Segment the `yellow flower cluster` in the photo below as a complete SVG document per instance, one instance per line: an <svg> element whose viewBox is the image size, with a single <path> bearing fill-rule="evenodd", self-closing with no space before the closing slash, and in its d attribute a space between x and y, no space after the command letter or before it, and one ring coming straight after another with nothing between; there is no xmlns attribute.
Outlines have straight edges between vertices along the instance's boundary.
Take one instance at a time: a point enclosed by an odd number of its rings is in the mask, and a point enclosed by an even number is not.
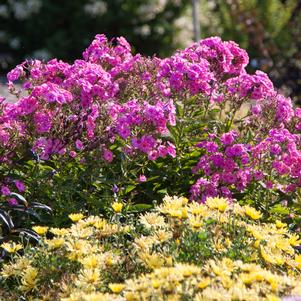
<svg viewBox="0 0 301 301"><path fill-rule="evenodd" d="M236 203L230 204L227 199L221 198L208 198L206 204L192 203L187 204L187 198L170 197L166 197L162 205L157 209L162 213L173 220L170 224L180 223L185 225L194 231L205 231L208 219L215 221L215 225L211 230L215 235L215 246L218 251L226 250L232 243L227 236L228 226L223 229L220 227L224 225L238 226L246 230L246 235L249 239L250 243L249 249L253 249L252 261L256 261L261 259L268 265L286 266L287 269L291 270L290 273L300 268L299 257L301 255L296 255L294 247L301 244L301 239L295 234L290 233L283 222L278 221L274 224L270 223L264 223L254 222L261 218L262 214L254 208L247 206L241 206Z"/></svg>
<svg viewBox="0 0 301 301"><path fill-rule="evenodd" d="M45 236L48 231L55 236L51 239L43 238L40 246L24 250L24 256L15 255L10 263L4 264L0 273L0 279L16 279L17 288L13 288L21 294L25 293L33 300L91 301L106 300L132 301L145 300L246 300L261 300L274 301L283 296L292 295L301 295L301 256L293 248L301 244L299 236L290 232L281 220L274 223L260 223L261 212L249 206L241 206L222 198L209 198L205 204L190 202L184 197L173 197L167 196L161 205L139 217L134 221L129 218L125 224L120 224L119 219L114 219L110 222L104 218L92 216L86 218L81 214L73 214L69 216L74 223L69 229L57 228L35 227L36 231ZM59 267L64 263L66 268L63 272L53 266L56 259ZM119 213L122 208L116 206L114 212ZM10 244L11 250L20 248ZM202 248L207 252L203 257ZM43 257L43 265L38 261Z"/></svg>

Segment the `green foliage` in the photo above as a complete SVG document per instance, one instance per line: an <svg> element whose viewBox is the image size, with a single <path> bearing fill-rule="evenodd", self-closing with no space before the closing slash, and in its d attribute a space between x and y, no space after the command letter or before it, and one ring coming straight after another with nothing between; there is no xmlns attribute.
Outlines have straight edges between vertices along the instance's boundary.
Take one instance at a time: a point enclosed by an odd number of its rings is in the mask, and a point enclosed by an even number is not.
<svg viewBox="0 0 301 301"><path fill-rule="evenodd" d="M174 25L174 21L182 15L186 8L188 0L181 1L131 0L66 0L62 6L60 1L41 0L31 1L26 0L1 2L2 13L0 18L2 37L0 41L1 54L0 63L4 71L28 57L49 59L55 57L68 61L78 57L95 35L100 32L106 33L108 37L125 36L131 44L135 46L135 51L151 55L155 53L162 55L167 55L180 46L175 43L174 37L179 29Z"/></svg>

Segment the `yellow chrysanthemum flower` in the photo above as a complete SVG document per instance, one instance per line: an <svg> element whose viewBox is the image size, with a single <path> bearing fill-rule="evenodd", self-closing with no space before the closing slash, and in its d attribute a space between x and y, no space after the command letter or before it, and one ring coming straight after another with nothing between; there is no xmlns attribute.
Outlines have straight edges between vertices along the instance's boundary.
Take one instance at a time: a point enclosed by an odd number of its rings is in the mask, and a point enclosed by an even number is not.
<svg viewBox="0 0 301 301"><path fill-rule="evenodd" d="M139 222L143 225L148 229L154 228L165 227L166 227L165 221L163 216L160 216L158 213L154 212L151 212L144 214L139 217Z"/></svg>
<svg viewBox="0 0 301 301"><path fill-rule="evenodd" d="M63 245L64 241L64 239L62 238L56 238L49 240L45 240L45 241L48 246L50 250L59 248Z"/></svg>
<svg viewBox="0 0 301 301"><path fill-rule="evenodd" d="M297 265L297 268L301 269L301 255L295 255L295 261Z"/></svg>
<svg viewBox="0 0 301 301"><path fill-rule="evenodd" d="M83 265L85 269L94 269L98 267L99 267L100 263L100 258L99 256L95 254L92 254L84 258L79 260Z"/></svg>
<svg viewBox="0 0 301 301"><path fill-rule="evenodd" d="M77 222L83 219L84 217L85 216L81 213L72 213L74 214L69 214L68 216L73 222Z"/></svg>
<svg viewBox="0 0 301 301"><path fill-rule="evenodd" d="M198 288L203 289L210 285L211 281L211 278L207 277L205 278L203 278L197 285Z"/></svg>
<svg viewBox="0 0 301 301"><path fill-rule="evenodd" d="M282 223L280 220L276 220L275 224L277 228L284 228L288 225L286 223Z"/></svg>
<svg viewBox="0 0 301 301"><path fill-rule="evenodd" d="M36 268L29 266L24 272L22 275L21 284L21 285L20 289L23 291L30 291L34 289L36 285L38 272Z"/></svg>
<svg viewBox="0 0 301 301"><path fill-rule="evenodd" d="M301 244L301 239L299 239L299 236L295 234L291 234L293 235L290 235L289 239L289 243L293 246L295 246L293 247L297 246Z"/></svg>
<svg viewBox="0 0 301 301"><path fill-rule="evenodd" d="M216 209L221 212L224 212L227 208L229 205L227 199L223 198L207 198L206 201L206 205L211 209Z"/></svg>
<svg viewBox="0 0 301 301"><path fill-rule="evenodd" d="M14 253L23 248L24 247L20 244L16 244L15 242L9 242L1 244L1 247L4 249L9 253Z"/></svg>
<svg viewBox="0 0 301 301"><path fill-rule="evenodd" d="M69 230L64 228L51 228L49 231L55 235L60 236L64 236L68 234L69 232Z"/></svg>
<svg viewBox="0 0 301 301"><path fill-rule="evenodd" d="M107 286L109 286L110 290L114 293L118 294L119 293L124 289L125 285L120 283L111 283Z"/></svg>
<svg viewBox="0 0 301 301"><path fill-rule="evenodd" d="M44 235L48 230L48 227L44 226L33 226L32 228L36 233L40 235Z"/></svg>
<svg viewBox="0 0 301 301"><path fill-rule="evenodd" d="M251 219L256 220L260 219L262 216L261 212L256 210L256 209L249 206L244 206L245 210L245 214L251 218Z"/></svg>
<svg viewBox="0 0 301 301"><path fill-rule="evenodd" d="M278 254L273 254L273 253L268 251L267 248L261 247L260 250L261 255L264 260L269 263L277 265L281 265L284 264L284 259Z"/></svg>
<svg viewBox="0 0 301 301"><path fill-rule="evenodd" d="M203 204L200 204L196 202L193 202L188 205L189 212L194 215L202 215L200 216L205 217L209 215L209 210L207 206Z"/></svg>
<svg viewBox="0 0 301 301"><path fill-rule="evenodd" d="M122 211L123 205L123 204L118 202L114 202L112 205L112 207L115 213L120 213Z"/></svg>

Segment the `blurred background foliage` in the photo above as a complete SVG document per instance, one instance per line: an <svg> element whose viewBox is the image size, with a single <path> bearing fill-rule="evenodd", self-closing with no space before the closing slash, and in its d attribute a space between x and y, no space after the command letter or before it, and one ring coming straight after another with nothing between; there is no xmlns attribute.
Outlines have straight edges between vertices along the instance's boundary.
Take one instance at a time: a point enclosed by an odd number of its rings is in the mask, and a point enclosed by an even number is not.
<svg viewBox="0 0 301 301"><path fill-rule="evenodd" d="M182 48L190 44L193 38L192 21L192 0L30 0L0 0L0 74L4 75L12 67L27 58L37 58L46 60L55 57L68 61L79 58L82 52L97 33L104 33L110 37L123 35L133 46L134 51L149 55L157 54L162 57L169 55L178 48ZM301 0L199 0L200 6L201 34L202 38L218 35L227 40L234 40L249 52L250 60L249 72L260 68L268 73L274 83L285 95L290 96L301 103Z"/></svg>
<svg viewBox="0 0 301 301"><path fill-rule="evenodd" d="M242 47L246 49L250 57L249 72L260 69L268 73L276 87L282 90L285 95L290 96L296 101L301 101L301 0L223 0L201 1L201 19L203 36L220 35L223 39L236 41Z"/></svg>
<svg viewBox="0 0 301 301"><path fill-rule="evenodd" d="M0 45L1 65L3 69L10 67L27 57L47 59L55 57L68 61L79 58L82 52L90 43L97 33L104 33L109 37L123 36L134 46L134 51L150 55L157 54L162 56L167 55L180 46L176 38L179 30L177 23L178 18L182 15L190 0L63 0L0 0Z"/></svg>

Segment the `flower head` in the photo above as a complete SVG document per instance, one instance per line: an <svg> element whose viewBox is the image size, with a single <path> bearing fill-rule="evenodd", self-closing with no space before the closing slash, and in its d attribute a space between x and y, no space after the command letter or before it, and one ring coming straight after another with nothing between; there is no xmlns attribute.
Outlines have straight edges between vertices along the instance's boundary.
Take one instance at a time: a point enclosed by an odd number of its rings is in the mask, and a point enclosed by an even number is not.
<svg viewBox="0 0 301 301"><path fill-rule="evenodd" d="M115 213L120 213L122 211L123 205L123 204L118 202L114 202L112 205L112 207Z"/></svg>

